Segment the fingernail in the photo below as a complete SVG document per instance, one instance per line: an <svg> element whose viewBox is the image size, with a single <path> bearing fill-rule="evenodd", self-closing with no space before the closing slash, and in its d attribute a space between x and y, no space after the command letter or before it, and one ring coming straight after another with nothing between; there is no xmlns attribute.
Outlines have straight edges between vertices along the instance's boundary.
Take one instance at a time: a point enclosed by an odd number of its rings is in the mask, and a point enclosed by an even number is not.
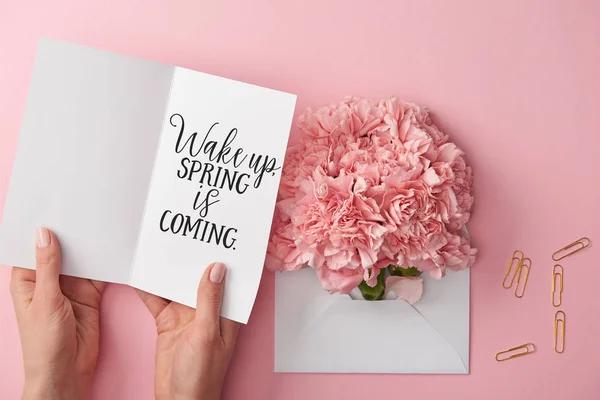
<svg viewBox="0 0 600 400"><path fill-rule="evenodd" d="M211 282L218 284L220 284L223 280L225 273L225 265L219 262L214 264L210 273L209 278Z"/></svg>
<svg viewBox="0 0 600 400"><path fill-rule="evenodd" d="M50 235L48 229L44 228L45 227L41 227L37 229L36 240L36 244L38 248L45 248L49 246L50 242Z"/></svg>

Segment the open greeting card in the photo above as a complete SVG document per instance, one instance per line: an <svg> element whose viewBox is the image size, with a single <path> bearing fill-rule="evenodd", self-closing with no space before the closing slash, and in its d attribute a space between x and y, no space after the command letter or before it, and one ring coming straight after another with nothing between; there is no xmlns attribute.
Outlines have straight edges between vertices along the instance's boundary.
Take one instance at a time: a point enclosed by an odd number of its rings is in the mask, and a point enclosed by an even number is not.
<svg viewBox="0 0 600 400"><path fill-rule="evenodd" d="M180 68L49 39L41 39L37 54L8 194L0 226L0 263L34 269L33 235L36 227L44 224L55 231L62 245L64 274L130 285L189 306L195 306L197 285L207 265L215 261L224 262L228 268L222 316L245 323L251 311L262 272L278 185L296 100L293 95Z"/></svg>

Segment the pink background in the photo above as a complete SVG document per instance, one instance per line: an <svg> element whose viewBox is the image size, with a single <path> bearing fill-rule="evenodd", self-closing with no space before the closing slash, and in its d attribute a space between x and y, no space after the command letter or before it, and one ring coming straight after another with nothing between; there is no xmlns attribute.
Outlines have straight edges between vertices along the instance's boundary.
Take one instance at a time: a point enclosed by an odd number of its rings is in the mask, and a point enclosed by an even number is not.
<svg viewBox="0 0 600 400"><path fill-rule="evenodd" d="M273 0L233 1L47 1L0 0L0 208L6 195L37 39L46 35L208 72L299 94L297 113L309 105L321 105L351 93L376 98L395 94L430 107L438 124L467 152L476 174L476 212L468 227L481 254L472 272L472 306L471 375L463 376L273 374L273 276L266 272L250 323L243 328L225 390L225 399L368 399L374 398L519 399L600 399L600 316L597 294L600 278L594 247L566 260L564 306L567 317L567 348L562 356L552 351L553 312L550 302L551 252L584 235L600 242L597 207L600 202L598 185L600 78L600 2L591 0L489 1L398 0L380 1ZM132 289L111 285L103 298L101 353L92 399L153 399L152 381L155 332L153 322ZM9 268L0 268L0 345L1 399L18 399L23 379L19 340L8 289ZM526 295L520 301L500 285L510 254L518 247L534 260ZM504 363L494 362L495 352L530 341L538 346L536 354ZM357 345L367 345L372 338L357 338Z"/></svg>

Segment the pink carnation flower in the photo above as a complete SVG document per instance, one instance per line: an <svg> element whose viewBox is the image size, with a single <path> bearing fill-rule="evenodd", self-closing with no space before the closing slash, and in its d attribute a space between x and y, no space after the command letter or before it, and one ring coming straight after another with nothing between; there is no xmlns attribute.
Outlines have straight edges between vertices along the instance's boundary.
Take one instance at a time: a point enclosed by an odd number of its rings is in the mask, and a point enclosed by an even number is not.
<svg viewBox="0 0 600 400"><path fill-rule="evenodd" d="M279 193L282 198L290 198L295 196L302 181L308 179L316 169L317 167L321 167L328 171L330 167L337 168L336 164L330 162L330 152L329 147L323 145L309 144L309 146L303 145L294 146L289 148L286 157L284 165L279 189Z"/></svg>
<svg viewBox="0 0 600 400"><path fill-rule="evenodd" d="M444 245L445 228L439 210L443 206L436 204L437 200L432 194L429 187L421 180L407 181L391 180L380 200L382 213L385 217L390 234L385 236L382 252L388 258L394 260L395 265L407 268L413 266L418 266L422 259L435 252Z"/></svg>
<svg viewBox="0 0 600 400"><path fill-rule="evenodd" d="M383 242L383 236L387 230L381 223L383 219L380 214L375 202L352 190L358 186L351 175L344 175L334 178L329 176L318 166L312 177L302 182L298 195L292 202L281 202L283 214L290 217L296 247L303 255L309 266L318 270L323 268L335 271L341 270L344 276L348 276L352 273L362 276L358 282L362 281L366 269L372 268L377 259L377 255ZM276 232L273 239L277 243L284 242L285 234ZM321 271L319 275L324 282L332 277L331 274ZM341 282L338 275L333 275L334 282ZM337 288L343 290L341 286Z"/></svg>
<svg viewBox="0 0 600 400"><path fill-rule="evenodd" d="M289 271L302 268L306 261L306 255L299 251L295 243L293 232L293 226L289 220L285 221L281 217L281 212L276 208L272 234L268 247L266 262L267 269L276 270L285 270Z"/></svg>
<svg viewBox="0 0 600 400"><path fill-rule="evenodd" d="M333 144L340 140L344 141L349 140L357 136L361 136L366 135L376 128L382 125L383 121L383 114L382 110L370 101L356 97L347 97L338 105L332 105L320 108L314 113L310 108L303 114L299 117L298 126L306 134L306 140L316 144L327 145Z"/></svg>
<svg viewBox="0 0 600 400"><path fill-rule="evenodd" d="M463 152L433 124L426 109L394 98L377 102L355 97L347 97L341 103L307 111L299 117L298 125L304 134L301 145L290 147L282 173L280 191L266 265L271 269L292 270L304 267L315 268L324 288L330 292L348 293L363 281L375 287L378 273L391 264L403 267L415 267L440 279L447 269L455 270L472 266L476 252L461 229L470 217L472 202L472 172L465 162ZM417 301L422 287L422 279L391 279L389 284L399 291L405 290L406 301Z"/></svg>
<svg viewBox="0 0 600 400"><path fill-rule="evenodd" d="M379 107L384 114L384 120L391 136L397 136L403 142L407 142L424 134L430 137L436 146L439 146L447 141L447 136L440 132L438 128L433 124L427 110L415 104L401 101L394 97L379 102Z"/></svg>

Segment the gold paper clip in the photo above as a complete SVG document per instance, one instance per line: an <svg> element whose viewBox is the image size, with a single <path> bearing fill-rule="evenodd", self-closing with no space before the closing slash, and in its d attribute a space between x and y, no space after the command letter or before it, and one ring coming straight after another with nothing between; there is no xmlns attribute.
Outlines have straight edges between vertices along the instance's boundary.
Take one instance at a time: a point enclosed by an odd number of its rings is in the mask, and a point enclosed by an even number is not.
<svg viewBox="0 0 600 400"><path fill-rule="evenodd" d="M517 284L515 290L515 296L521 299L524 295L526 287L531 266L532 262L529 258L523 258L521 264L518 274ZM523 274L523 270L525 270L525 273L522 285L522 289L519 293L519 291L521 280Z"/></svg>
<svg viewBox="0 0 600 400"><path fill-rule="evenodd" d="M555 352L560 354L564 352L565 344L565 334L566 316L563 311L558 311L555 313L554 332L554 346ZM560 324L560 329L558 328Z"/></svg>
<svg viewBox="0 0 600 400"><path fill-rule="evenodd" d="M505 289L511 288L517 275L520 273L521 265L524 255L522 251L516 250L513 254L509 264L502 284ZM512 274L512 279L510 280L510 284L507 285L507 278Z"/></svg>
<svg viewBox="0 0 600 400"><path fill-rule="evenodd" d="M512 359L530 354L535 351L535 345L532 343L528 343L523 345L519 346L497 353L495 357L496 361L500 362Z"/></svg>
<svg viewBox="0 0 600 400"><path fill-rule="evenodd" d="M552 257L554 261L558 261L575 253L585 248L589 247L591 243L589 239L584 237L572 243L553 253ZM567 253L563 254L562 253L574 248L576 248Z"/></svg>
<svg viewBox="0 0 600 400"><path fill-rule="evenodd" d="M554 307L559 307L562 303L563 282L564 278L564 271L562 266L557 264L553 267L552 280L552 303ZM557 284L558 286L558 292L557 289Z"/></svg>

